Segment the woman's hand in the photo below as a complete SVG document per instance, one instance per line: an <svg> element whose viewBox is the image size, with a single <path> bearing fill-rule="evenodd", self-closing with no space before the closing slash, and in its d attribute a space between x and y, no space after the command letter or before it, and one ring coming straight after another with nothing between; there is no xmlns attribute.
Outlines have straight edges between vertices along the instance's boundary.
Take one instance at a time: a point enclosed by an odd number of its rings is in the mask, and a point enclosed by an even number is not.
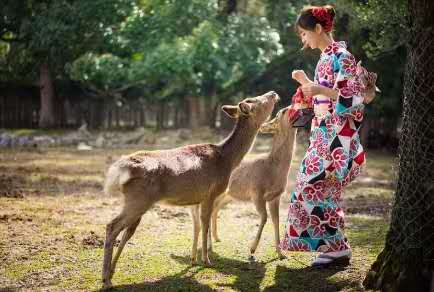
<svg viewBox="0 0 434 292"><path fill-rule="evenodd" d="M313 96L321 94L324 94L324 90L323 90L325 87L321 85L319 85L315 83L310 83L302 85L301 89L304 95L307 96Z"/></svg>
<svg viewBox="0 0 434 292"><path fill-rule="evenodd" d="M303 85L311 82L308 78L304 71L302 70L293 70L292 73L292 78L298 82Z"/></svg>
<svg viewBox="0 0 434 292"><path fill-rule="evenodd" d="M340 93L336 90L314 83L311 83L304 85L300 88L305 96L313 96L321 94L326 96L333 100L336 100L339 94Z"/></svg>

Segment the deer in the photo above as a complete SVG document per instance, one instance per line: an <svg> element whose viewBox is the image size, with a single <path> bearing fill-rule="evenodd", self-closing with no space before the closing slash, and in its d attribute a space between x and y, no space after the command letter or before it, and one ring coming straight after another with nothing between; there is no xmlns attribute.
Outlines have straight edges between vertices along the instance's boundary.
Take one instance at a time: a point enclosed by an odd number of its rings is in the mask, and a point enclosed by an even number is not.
<svg viewBox="0 0 434 292"><path fill-rule="evenodd" d="M275 105L280 98L275 92L271 91L261 96L247 98L235 105L225 105L221 108L228 116L235 120L235 125L231 133L218 144L195 144L166 150L140 151L121 157L109 167L104 184L104 191L106 195L112 195L118 191L123 194L124 200L122 211L106 225L106 233L102 273L102 280L104 290L113 286L111 280L115 271L116 264L128 240L132 237L144 214L156 203L175 206L186 206L197 205L200 210L200 224L193 225L194 240L191 257L192 263L196 263L199 228L203 229L202 236L202 261L205 266L212 266L208 255L207 238L214 201L226 190L231 173L240 163L243 157L250 149L261 125L270 117ZM114 257L113 250L116 239L123 229L123 234Z"/></svg>
<svg viewBox="0 0 434 292"><path fill-rule="evenodd" d="M293 154L295 150L295 144L297 129L292 126L294 118L291 114L291 106L279 110L274 119L262 125L259 132L273 134L271 152L260 155L252 159L244 160L232 173L226 192L215 200L212 216L212 235L216 243L220 241L217 230L217 223L218 213L221 208L234 200L238 201L253 202L260 219L259 229L250 247L250 252L249 261L252 262L256 261L254 254L258 246L264 226L267 221L267 215L266 204L268 207L274 227L275 243L276 252L281 260L285 258L280 249L279 222L279 207L281 194L284 192L287 182L287 178Z"/></svg>

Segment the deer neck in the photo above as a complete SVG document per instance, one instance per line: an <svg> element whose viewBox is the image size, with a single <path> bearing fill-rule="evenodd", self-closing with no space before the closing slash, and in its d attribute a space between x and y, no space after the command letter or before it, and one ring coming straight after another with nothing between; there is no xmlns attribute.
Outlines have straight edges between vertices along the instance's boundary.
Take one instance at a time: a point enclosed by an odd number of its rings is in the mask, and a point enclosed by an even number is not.
<svg viewBox="0 0 434 292"><path fill-rule="evenodd" d="M280 168L283 171L287 172L289 169L295 145L296 130L291 129L286 131L283 133L276 133L273 137L271 150L269 156L270 161L272 161L274 167Z"/></svg>
<svg viewBox="0 0 434 292"><path fill-rule="evenodd" d="M260 125L257 125L252 121L246 117L242 116L237 120L236 124L231 133L226 139L219 144L221 148L222 157L226 165L230 166L232 169L239 165L241 161L245 155L250 149L254 141Z"/></svg>

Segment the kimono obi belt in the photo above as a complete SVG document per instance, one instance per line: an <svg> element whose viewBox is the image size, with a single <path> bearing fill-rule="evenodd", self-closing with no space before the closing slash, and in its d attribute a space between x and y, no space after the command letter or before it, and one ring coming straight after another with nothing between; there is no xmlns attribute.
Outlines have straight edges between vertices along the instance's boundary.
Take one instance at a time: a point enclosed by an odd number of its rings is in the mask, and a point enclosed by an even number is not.
<svg viewBox="0 0 434 292"><path fill-rule="evenodd" d="M329 107L331 102L329 97L322 95L315 95L313 99L313 107L315 115L316 118L320 118L320 119L324 118L329 111Z"/></svg>

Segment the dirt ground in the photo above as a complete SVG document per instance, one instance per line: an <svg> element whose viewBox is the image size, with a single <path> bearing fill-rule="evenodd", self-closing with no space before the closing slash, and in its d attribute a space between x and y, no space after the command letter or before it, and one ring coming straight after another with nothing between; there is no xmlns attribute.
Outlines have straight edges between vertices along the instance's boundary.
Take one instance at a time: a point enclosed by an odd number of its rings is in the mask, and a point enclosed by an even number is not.
<svg viewBox="0 0 434 292"><path fill-rule="evenodd" d="M259 218L251 204L233 204L220 211L219 228L222 241L214 244L214 251L211 258L214 263L214 267L190 266L189 261L192 231L191 221L187 208L156 206L145 215L136 233L127 245L118 265L113 281L116 290L165 291L363 291L362 281L366 272L381 250L386 232L393 195L393 185L396 161L393 154L368 151L367 167L362 176L346 190L344 198L347 217L347 234L353 249L353 258L350 266L342 269L335 268L322 270L310 268L309 264L314 254L306 253L288 253L288 259L278 260L273 247L273 233L271 223L267 223L257 254L258 263L253 266L247 262L249 245L255 234ZM122 196L106 197L102 192L102 184L106 167L121 154L127 154L138 149L102 149L87 151L80 151L70 148L49 148L36 150L0 150L0 291L81 291L96 290L101 287L101 272L105 224L119 212L122 202ZM300 145L290 171L288 189L292 189L296 171L305 147ZM284 194L281 205L281 231L284 227L288 196ZM267 151L266 147L259 148L253 153Z"/></svg>

